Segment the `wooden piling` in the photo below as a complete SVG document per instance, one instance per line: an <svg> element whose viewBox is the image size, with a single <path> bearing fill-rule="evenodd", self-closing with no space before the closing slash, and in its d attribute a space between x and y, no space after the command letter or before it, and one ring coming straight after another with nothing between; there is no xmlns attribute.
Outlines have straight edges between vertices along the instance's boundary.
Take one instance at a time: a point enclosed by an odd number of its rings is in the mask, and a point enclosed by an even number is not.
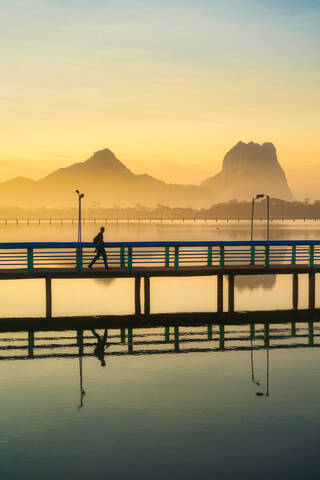
<svg viewBox="0 0 320 480"><path fill-rule="evenodd" d="M315 274L314 272L310 272L309 275L309 308L310 310L314 310L315 308Z"/></svg>
<svg viewBox="0 0 320 480"><path fill-rule="evenodd" d="M234 276L235 275L232 274L228 275L228 311L229 313L233 313L234 311Z"/></svg>
<svg viewBox="0 0 320 480"><path fill-rule="evenodd" d="M292 279L292 302L293 310L298 310L298 274L296 273L294 273Z"/></svg>
<svg viewBox="0 0 320 480"><path fill-rule="evenodd" d="M218 313L222 313L223 311L223 276L222 274L218 274L217 277L217 309Z"/></svg>
<svg viewBox="0 0 320 480"><path fill-rule="evenodd" d="M46 318L51 318L52 316L52 281L50 277L46 277Z"/></svg>
<svg viewBox="0 0 320 480"><path fill-rule="evenodd" d="M144 313L145 315L149 315L150 313L150 277L146 276L145 278L144 276Z"/></svg>
<svg viewBox="0 0 320 480"><path fill-rule="evenodd" d="M136 315L140 315L141 313L141 297L140 293L141 287L141 277L136 277L135 280L135 313Z"/></svg>

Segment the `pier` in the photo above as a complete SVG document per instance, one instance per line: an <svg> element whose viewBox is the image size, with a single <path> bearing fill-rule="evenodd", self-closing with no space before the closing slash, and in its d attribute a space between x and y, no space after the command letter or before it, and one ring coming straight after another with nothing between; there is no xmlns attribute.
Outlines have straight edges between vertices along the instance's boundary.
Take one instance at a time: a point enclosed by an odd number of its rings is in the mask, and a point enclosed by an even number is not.
<svg viewBox="0 0 320 480"><path fill-rule="evenodd" d="M135 305L135 315L150 315L150 304L152 292L152 277L193 277L198 276L217 277L217 288L213 295L217 295L217 314L224 314L225 288L227 292L227 313L232 314L236 312L235 280L238 275L292 275L292 310L297 311L299 307L299 274L307 274L309 278L308 309L314 311L316 304L316 273L320 272L320 241L246 241L154 242L109 242L104 244L111 269L106 271L101 263L97 262L93 271L87 268L94 254L95 247L94 243L50 242L16 243L0 243L0 280L42 278L45 284L46 294L46 318L52 318L52 279L115 278L133 278L135 283L134 301ZM143 289L143 309L141 302L141 285ZM227 278L227 289L223 279Z"/></svg>

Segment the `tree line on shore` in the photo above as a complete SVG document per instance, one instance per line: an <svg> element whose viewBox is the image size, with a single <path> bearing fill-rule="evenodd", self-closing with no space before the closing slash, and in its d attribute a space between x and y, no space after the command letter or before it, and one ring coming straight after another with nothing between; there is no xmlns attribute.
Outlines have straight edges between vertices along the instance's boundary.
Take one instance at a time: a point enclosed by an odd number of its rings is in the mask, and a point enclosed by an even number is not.
<svg viewBox="0 0 320 480"><path fill-rule="evenodd" d="M138 204L132 207L121 207L116 205L106 208L95 202L91 202L88 206L84 201L83 212L83 218L94 219L147 219L151 218L156 219L166 218L193 219L207 218L220 219L226 218L247 219L251 217L251 201L242 201L232 200L228 202L215 204L208 208L197 209L191 208L171 207L159 204L155 207L148 207ZM303 201L298 201L290 202L274 198L270 198L270 217L276 219L289 219L320 218L320 200L310 202L308 198ZM27 208L0 206L0 219L76 219L78 215L77 208L66 208L62 207L52 208L41 207L32 209ZM266 199L255 201L255 218L266 218Z"/></svg>

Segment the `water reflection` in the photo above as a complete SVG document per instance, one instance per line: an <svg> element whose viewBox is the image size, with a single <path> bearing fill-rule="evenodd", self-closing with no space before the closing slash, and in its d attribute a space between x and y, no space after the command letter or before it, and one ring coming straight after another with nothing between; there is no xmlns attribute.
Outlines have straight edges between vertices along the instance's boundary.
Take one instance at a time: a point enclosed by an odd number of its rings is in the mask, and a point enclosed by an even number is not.
<svg viewBox="0 0 320 480"><path fill-rule="evenodd" d="M274 287L276 283L277 275L238 275L235 280L235 285L238 291L250 290L251 291L260 288L264 290L270 290Z"/></svg>
<svg viewBox="0 0 320 480"><path fill-rule="evenodd" d="M96 331L96 330L92 329L91 331L96 339L97 339L97 343L94 349L94 353L97 358L98 358L100 362L102 367L105 367L106 365L104 357L105 355L105 348L107 348L108 329L105 329L103 335L99 335Z"/></svg>
<svg viewBox="0 0 320 480"><path fill-rule="evenodd" d="M6 332L0 333L0 361L37 360L52 358L78 359L80 400L78 406L78 412L83 408L86 391L84 385L85 381L84 366L87 357L96 357L99 361L101 366L106 366L105 356L107 348L109 358L130 355L148 356L156 355L209 353L216 354L220 352L237 351L247 351L251 354L248 358L248 370L251 376L251 381L255 386L255 396L260 397L270 397L269 383L270 373L270 352L279 349L319 348L320 324L308 323L288 323L270 324L252 323L248 325L212 324L205 326L188 327L179 325L167 326L155 328L129 327L123 327L119 329L95 328L88 330L79 329L75 331L67 330L48 332L29 330L22 330L13 334ZM260 350L266 355L261 363L265 366L258 376L256 372L256 355Z"/></svg>

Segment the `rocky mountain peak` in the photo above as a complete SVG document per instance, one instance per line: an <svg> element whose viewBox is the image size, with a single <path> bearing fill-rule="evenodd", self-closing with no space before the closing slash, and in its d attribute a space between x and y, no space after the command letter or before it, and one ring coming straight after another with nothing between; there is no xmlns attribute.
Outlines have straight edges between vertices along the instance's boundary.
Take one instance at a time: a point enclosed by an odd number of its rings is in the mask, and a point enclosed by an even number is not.
<svg viewBox="0 0 320 480"><path fill-rule="evenodd" d="M235 198L239 200L248 199L252 196L261 191L274 197L289 200L294 200L286 179L285 174L278 161L276 149L272 143L266 142L261 145L254 142L245 143L240 141L227 152L223 160L222 170L219 174L204 181L202 185L211 188L218 195L221 200L228 200Z"/></svg>

